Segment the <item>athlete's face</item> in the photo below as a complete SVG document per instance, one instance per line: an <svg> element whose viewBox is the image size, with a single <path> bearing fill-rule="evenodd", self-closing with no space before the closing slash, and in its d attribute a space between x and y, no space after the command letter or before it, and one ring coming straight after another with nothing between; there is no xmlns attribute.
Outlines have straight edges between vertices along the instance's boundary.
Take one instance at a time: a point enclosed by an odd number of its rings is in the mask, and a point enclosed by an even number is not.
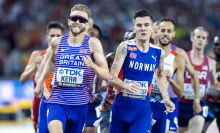
<svg viewBox="0 0 220 133"><path fill-rule="evenodd" d="M194 36L191 36L191 39L193 47L194 47L199 50L203 50L208 41L207 36L208 35L206 31L198 29L194 30Z"/></svg>
<svg viewBox="0 0 220 133"><path fill-rule="evenodd" d="M152 21L151 20L149 16L145 16L147 17L137 17L134 22L134 26L133 28L135 35L136 33L136 38L139 40L146 41L150 39L151 34L153 31Z"/></svg>
<svg viewBox="0 0 220 133"><path fill-rule="evenodd" d="M75 22L69 19L68 18L68 23L70 31L75 35L77 35L83 32L85 32L87 26L89 26L89 23L88 22L84 23L80 23L80 21L78 20ZM84 18L88 20L88 16L86 12L80 11L72 11L70 15L71 16L78 16Z"/></svg>
<svg viewBox="0 0 220 133"><path fill-rule="evenodd" d="M58 37L62 36L62 30L58 28L51 28L48 32L47 36L46 37L46 38L48 42L48 47L50 47L50 43L53 37Z"/></svg>
<svg viewBox="0 0 220 133"><path fill-rule="evenodd" d="M164 21L160 23L159 26L159 42L162 46L166 46L169 45L175 36L175 32L173 23L168 21L166 22Z"/></svg>
<svg viewBox="0 0 220 133"><path fill-rule="evenodd" d="M217 36L214 38L213 51L215 54L216 55L219 57L220 57L220 37L218 36Z"/></svg>
<svg viewBox="0 0 220 133"><path fill-rule="evenodd" d="M154 29L152 33L152 37L151 35L152 39L157 40L158 40L158 35L159 31L158 33L159 27L158 25L153 25Z"/></svg>
<svg viewBox="0 0 220 133"><path fill-rule="evenodd" d="M97 38L99 38L99 31L95 28L93 27L88 34L89 34L89 36Z"/></svg>

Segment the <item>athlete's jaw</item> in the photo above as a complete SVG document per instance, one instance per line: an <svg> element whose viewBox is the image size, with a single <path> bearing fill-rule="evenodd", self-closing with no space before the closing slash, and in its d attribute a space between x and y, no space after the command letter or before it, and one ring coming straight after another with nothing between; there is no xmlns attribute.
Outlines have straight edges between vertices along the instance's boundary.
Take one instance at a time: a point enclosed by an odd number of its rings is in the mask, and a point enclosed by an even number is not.
<svg viewBox="0 0 220 133"><path fill-rule="evenodd" d="M159 38L159 41L162 46L166 46L171 43L172 39L171 39L166 36L162 36L164 37Z"/></svg>
<svg viewBox="0 0 220 133"><path fill-rule="evenodd" d="M74 35L76 35L80 34L85 31L85 26L82 25L84 24L79 24L81 23L77 24L73 23L75 24L69 25L69 28Z"/></svg>

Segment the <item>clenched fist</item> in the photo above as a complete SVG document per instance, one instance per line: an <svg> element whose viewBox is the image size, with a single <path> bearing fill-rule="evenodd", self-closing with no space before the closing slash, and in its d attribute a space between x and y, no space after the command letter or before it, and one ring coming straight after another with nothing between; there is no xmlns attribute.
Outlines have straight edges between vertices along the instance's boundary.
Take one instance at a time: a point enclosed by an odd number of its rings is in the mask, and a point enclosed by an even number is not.
<svg viewBox="0 0 220 133"><path fill-rule="evenodd" d="M92 68L94 67L94 64L89 56L88 55L84 57L82 57L82 58L84 62L87 67Z"/></svg>

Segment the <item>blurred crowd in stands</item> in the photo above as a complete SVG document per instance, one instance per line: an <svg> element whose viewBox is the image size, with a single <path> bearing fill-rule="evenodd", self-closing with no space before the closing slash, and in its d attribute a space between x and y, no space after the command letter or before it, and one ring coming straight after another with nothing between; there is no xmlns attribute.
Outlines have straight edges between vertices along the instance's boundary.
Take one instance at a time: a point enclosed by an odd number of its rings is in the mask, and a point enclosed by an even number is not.
<svg viewBox="0 0 220 133"><path fill-rule="evenodd" d="M132 17L135 11L142 9L148 10L153 16L154 22L165 16L172 18L176 23L176 36L172 43L184 49L187 51L191 49L190 33L195 27L202 26L207 28L210 34L209 41L206 50L206 54L209 55L212 53L212 44L214 36L220 34L220 4L219 0L144 0L0 0L0 76L19 76L26 65L32 51L37 50L46 49L47 45L45 37L46 35L46 25L51 21L59 21L65 25L65 29L64 33L67 34L68 30L67 20L71 9L73 5L81 3L86 5L91 9L92 13L91 17L95 23L101 28L103 36L101 40L105 54L114 51L122 40L124 33L128 30L132 30L133 24Z"/></svg>

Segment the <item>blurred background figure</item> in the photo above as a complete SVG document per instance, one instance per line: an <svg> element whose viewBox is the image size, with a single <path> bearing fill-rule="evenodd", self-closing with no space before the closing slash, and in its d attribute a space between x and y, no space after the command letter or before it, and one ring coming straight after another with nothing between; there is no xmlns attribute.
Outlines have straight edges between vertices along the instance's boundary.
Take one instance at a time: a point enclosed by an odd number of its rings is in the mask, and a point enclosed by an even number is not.
<svg viewBox="0 0 220 133"><path fill-rule="evenodd" d="M9 120L13 122L20 120L24 122L23 118L30 118L31 101L34 97L33 90L33 84L31 80L22 85L18 80L25 67L28 63L31 53L35 50L42 50L47 48L47 42L45 39L46 33L45 28L50 21L58 21L65 24L65 27L68 27L66 21L69 16L69 12L72 6L79 3L87 5L91 9L92 13L91 17L94 21L102 30L102 38L101 40L105 54L112 52L115 52L115 50L123 38L125 31L131 30L133 26L133 20L131 19L135 11L142 9L147 9L152 14L154 21L166 16L172 19L176 22L176 36L172 44L178 44L178 47L185 49L187 51L191 50L192 46L190 40L190 33L196 26L202 26L208 29L210 37L205 49L205 54L208 56L213 54L211 42L214 36L220 34L220 25L219 21L220 11L220 4L219 0L194 0L190 1L154 0L144 0L140 2L136 0L130 1L120 0L116 1L102 0L73 0L42 0L38 1L32 0L0 0L0 80L0 121L5 122L5 120ZM0 132L2 132L3 127L0 126ZM66 29L63 34L67 33Z"/></svg>

